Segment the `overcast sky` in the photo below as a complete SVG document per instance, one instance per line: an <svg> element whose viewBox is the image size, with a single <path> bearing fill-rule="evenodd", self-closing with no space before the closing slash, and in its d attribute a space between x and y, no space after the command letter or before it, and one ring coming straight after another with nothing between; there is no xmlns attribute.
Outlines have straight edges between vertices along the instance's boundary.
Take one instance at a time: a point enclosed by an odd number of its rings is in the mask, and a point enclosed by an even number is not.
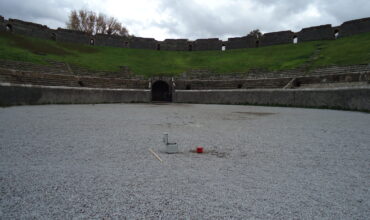
<svg viewBox="0 0 370 220"><path fill-rule="evenodd" d="M170 38L187 38L192 40L200 38L218 37L225 40L227 37L244 36L252 30L259 28L263 33L286 30L298 31L305 27L326 24L340 25L344 21L366 17L370 17L370 0L239 0L0 0L0 14L6 18L14 18L47 25L52 28L64 27L71 10L86 9L115 17L126 26L131 34L142 37L153 37L159 40Z"/></svg>

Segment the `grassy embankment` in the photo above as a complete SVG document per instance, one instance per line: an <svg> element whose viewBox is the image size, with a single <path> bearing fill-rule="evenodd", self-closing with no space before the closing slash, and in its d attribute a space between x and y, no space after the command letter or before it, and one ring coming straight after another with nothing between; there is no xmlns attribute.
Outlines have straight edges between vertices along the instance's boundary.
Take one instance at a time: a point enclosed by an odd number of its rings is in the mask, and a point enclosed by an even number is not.
<svg viewBox="0 0 370 220"><path fill-rule="evenodd" d="M281 45L249 49L243 49L223 51L186 51L182 52L170 51L163 51L117 48L109 47L87 46L76 44L69 44L27 37L6 33L0 33L0 59L4 59L30 62L42 64L47 64L46 60L52 60L59 61L81 66L93 70L117 71L120 66L127 66L136 74L148 76L160 74L171 75L175 75L190 69L208 69L218 73L246 72L250 69L281 70L295 68L302 66L306 68L315 68L323 66L336 65L348 65L370 63L370 33L363 34L331 41L318 41L303 43Z"/></svg>

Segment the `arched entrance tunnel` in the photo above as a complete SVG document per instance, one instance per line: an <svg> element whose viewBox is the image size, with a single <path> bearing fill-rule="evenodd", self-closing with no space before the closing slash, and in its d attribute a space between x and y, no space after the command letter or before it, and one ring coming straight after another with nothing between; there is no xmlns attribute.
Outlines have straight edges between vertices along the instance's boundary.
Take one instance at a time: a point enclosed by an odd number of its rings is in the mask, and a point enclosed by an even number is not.
<svg viewBox="0 0 370 220"><path fill-rule="evenodd" d="M168 83L160 80L155 82L152 85L152 101L156 101L171 102L172 100L172 95L170 87Z"/></svg>

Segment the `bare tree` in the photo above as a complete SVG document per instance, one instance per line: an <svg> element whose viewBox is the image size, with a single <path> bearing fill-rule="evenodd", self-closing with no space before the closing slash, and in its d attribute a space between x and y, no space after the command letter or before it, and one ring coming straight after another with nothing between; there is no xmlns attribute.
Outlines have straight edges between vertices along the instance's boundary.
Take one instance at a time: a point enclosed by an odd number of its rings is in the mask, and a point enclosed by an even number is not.
<svg viewBox="0 0 370 220"><path fill-rule="evenodd" d="M81 31L82 29L80 25L80 18L77 12L77 11L74 10L73 12L72 10L69 16L69 20L67 24L67 28L72 30L76 30Z"/></svg>
<svg viewBox="0 0 370 220"><path fill-rule="evenodd" d="M256 30L252 30L247 36L253 36L257 38L258 39L260 39L262 36L262 34L259 29L254 29Z"/></svg>
<svg viewBox="0 0 370 220"><path fill-rule="evenodd" d="M97 15L94 11L80 10L78 11L72 10L69 16L69 20L67 23L67 28L72 30L76 30L85 32L89 34L105 34L110 35L129 36L128 30L114 17L107 17L106 15L102 14Z"/></svg>

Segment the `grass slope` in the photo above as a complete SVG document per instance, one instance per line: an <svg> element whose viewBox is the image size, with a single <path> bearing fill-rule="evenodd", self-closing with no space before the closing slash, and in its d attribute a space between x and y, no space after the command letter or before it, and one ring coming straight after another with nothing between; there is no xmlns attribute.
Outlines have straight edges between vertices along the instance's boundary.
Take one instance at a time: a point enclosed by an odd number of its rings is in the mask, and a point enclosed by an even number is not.
<svg viewBox="0 0 370 220"><path fill-rule="evenodd" d="M137 74L149 76L161 74L164 75L175 75L190 69L208 69L218 73L244 72L253 69L278 70L289 69L304 66L307 68L314 68L331 65L346 65L370 63L370 33L363 34L331 41L318 41L295 44L278 45L274 46L257 48L222 51L183 51L179 52L175 51L160 51L106 47L90 46L63 43L27 37L6 33L0 33L0 59L4 59L30 62L43 64L47 64L46 60L52 60L59 61L81 66L93 70L117 71L120 66L127 66Z"/></svg>

